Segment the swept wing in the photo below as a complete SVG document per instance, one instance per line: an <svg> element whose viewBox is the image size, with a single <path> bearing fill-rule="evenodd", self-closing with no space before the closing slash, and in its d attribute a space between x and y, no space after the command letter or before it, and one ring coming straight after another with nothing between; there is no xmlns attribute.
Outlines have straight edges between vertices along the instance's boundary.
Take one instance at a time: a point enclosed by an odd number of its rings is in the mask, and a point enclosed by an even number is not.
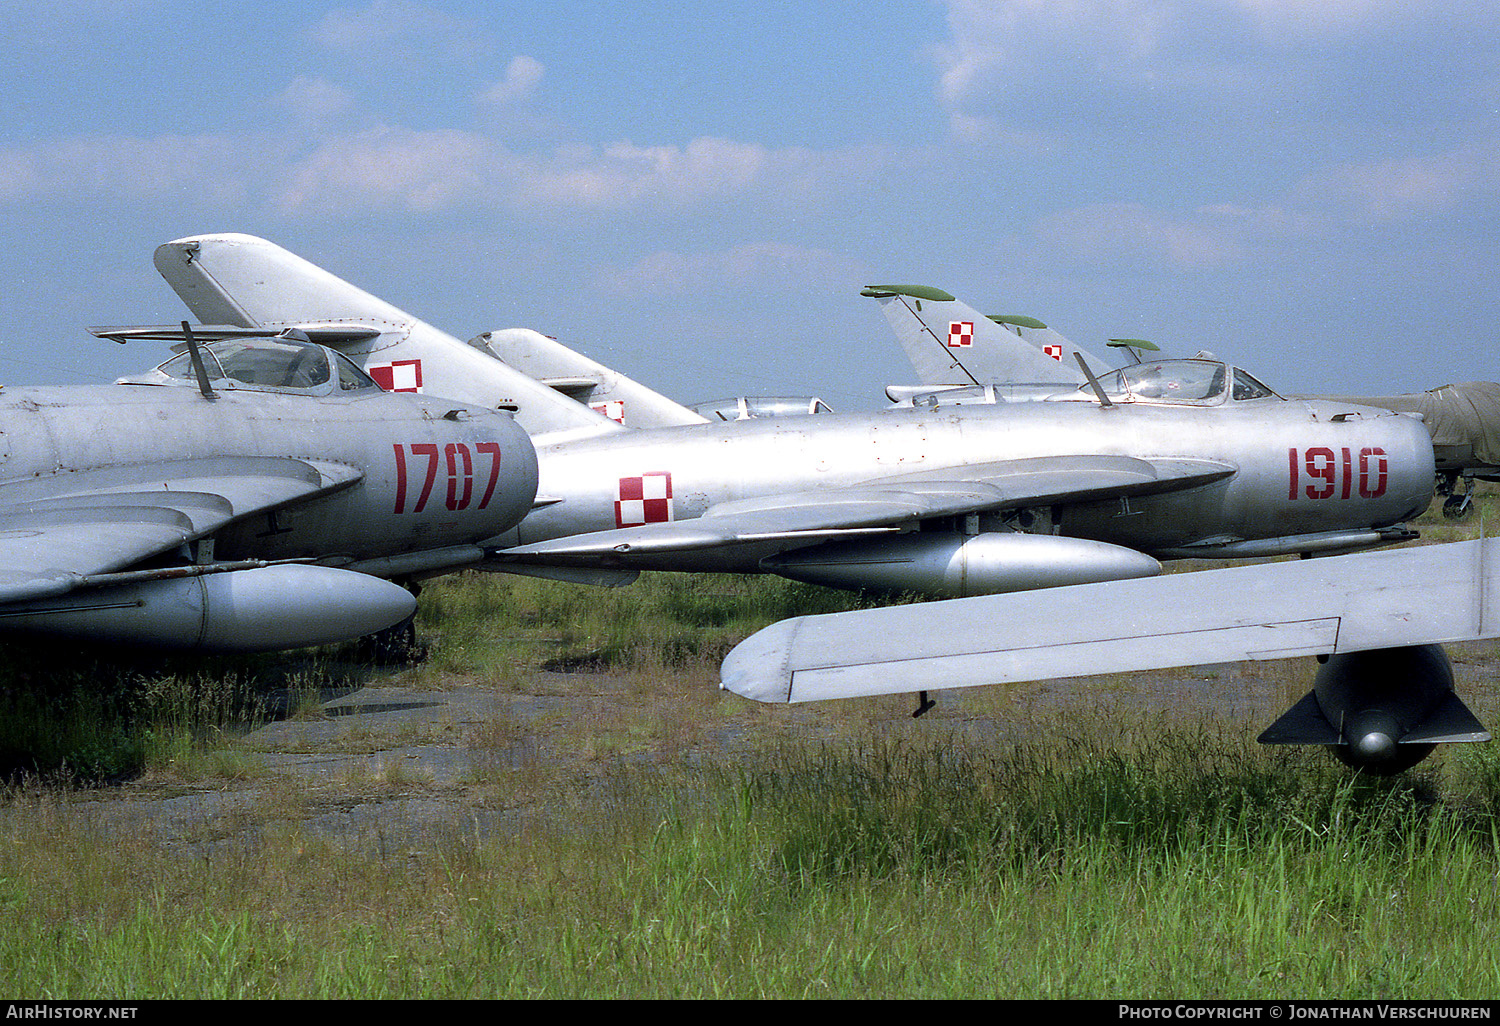
<svg viewBox="0 0 1500 1026"><path fill-rule="evenodd" d="M187 459L112 466L0 483L0 603L52 597L89 583L89 576L118 571L212 534L230 521L350 486L362 477L362 471L334 462L288 458L239 456Z"/></svg>
<svg viewBox="0 0 1500 1026"><path fill-rule="evenodd" d="M1230 661L1338 654L1500 637L1500 538L1270 564L790 619L771 625L737 646L722 663L722 687L764 702L795 702L940 689Z"/></svg>
<svg viewBox="0 0 1500 1026"><path fill-rule="evenodd" d="M1069 501L1084 501L1171 491L1204 485L1235 473L1235 466L1210 460L1142 459L1108 454L1008 460L891 477L847 488L809 490L717 503L697 518L594 532L509 548L499 553L500 558L525 562L659 554L731 544L798 538L812 540L875 530L893 530L926 519Z"/></svg>

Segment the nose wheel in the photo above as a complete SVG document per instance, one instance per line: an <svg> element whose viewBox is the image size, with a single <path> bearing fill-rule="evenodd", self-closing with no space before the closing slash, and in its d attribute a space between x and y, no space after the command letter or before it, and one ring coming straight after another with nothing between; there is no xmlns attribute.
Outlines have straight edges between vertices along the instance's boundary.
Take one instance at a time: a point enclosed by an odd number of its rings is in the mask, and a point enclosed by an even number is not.
<svg viewBox="0 0 1500 1026"><path fill-rule="evenodd" d="M1462 519L1472 511L1472 495L1468 493L1449 496L1444 502L1442 510L1444 518L1455 520Z"/></svg>
<svg viewBox="0 0 1500 1026"><path fill-rule="evenodd" d="M388 666L410 665L424 661L427 647L419 640L414 613L410 617L391 627L361 639L359 643L363 656L377 665ZM420 594L420 585L413 581L403 584L414 596Z"/></svg>
<svg viewBox="0 0 1500 1026"><path fill-rule="evenodd" d="M1439 476L1438 492L1446 496L1442 509L1443 516L1447 519L1454 520L1463 519L1471 513L1473 508L1473 478L1466 474L1460 476L1459 471L1449 471ZM1460 480L1463 488L1461 492L1457 490Z"/></svg>

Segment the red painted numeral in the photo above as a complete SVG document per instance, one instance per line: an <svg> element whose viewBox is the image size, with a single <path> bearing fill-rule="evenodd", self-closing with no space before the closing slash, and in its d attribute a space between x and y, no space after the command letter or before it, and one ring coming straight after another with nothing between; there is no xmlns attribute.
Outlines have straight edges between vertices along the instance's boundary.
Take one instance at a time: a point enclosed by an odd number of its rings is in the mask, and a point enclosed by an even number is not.
<svg viewBox="0 0 1500 1026"><path fill-rule="evenodd" d="M1305 451L1304 468L1308 475L1315 483L1308 484L1304 490L1308 499L1329 499L1334 493L1336 485L1336 463L1334 451L1325 447L1313 447Z"/></svg>
<svg viewBox="0 0 1500 1026"><path fill-rule="evenodd" d="M1296 448L1288 449L1288 500L1334 498L1349 499L1356 485L1355 460L1351 449L1343 448L1336 454L1332 448L1317 446L1300 451ZM1360 498L1373 499L1383 496L1387 490L1389 475L1389 458L1384 449L1377 447L1361 448L1358 460L1357 487ZM1303 484L1304 475L1308 483Z"/></svg>
<svg viewBox="0 0 1500 1026"><path fill-rule="evenodd" d="M452 512L470 508L475 488L474 469L474 451L490 457L488 482L477 509L488 508L500 477L501 449L498 442L480 442L471 447L465 443L447 443L441 451L435 443L394 444L396 480L395 513L424 512L436 482L440 463L446 467L446 508ZM414 504L408 508L408 455L425 457L427 461L420 491Z"/></svg>
<svg viewBox="0 0 1500 1026"><path fill-rule="evenodd" d="M423 511L431 494L436 477L439 460L439 451L437 445L432 443L414 443L409 448L413 456L419 455L426 456L428 460L424 482L415 506L412 511L419 513Z"/></svg>
<svg viewBox="0 0 1500 1026"><path fill-rule="evenodd" d="M445 454L448 473L446 508L453 511L466 509L471 501L473 488L473 476L472 457L467 445L460 443L448 443L445 448Z"/></svg>
<svg viewBox="0 0 1500 1026"><path fill-rule="evenodd" d="M1388 456L1382 448L1362 448L1359 459L1359 497L1369 499L1381 497L1385 492L1388 482Z"/></svg>
<svg viewBox="0 0 1500 1026"><path fill-rule="evenodd" d="M481 442L476 445L476 450L480 453L491 457L488 483L479 505L481 509L487 508L490 502L500 475L501 457L501 449L499 443L491 442Z"/></svg>

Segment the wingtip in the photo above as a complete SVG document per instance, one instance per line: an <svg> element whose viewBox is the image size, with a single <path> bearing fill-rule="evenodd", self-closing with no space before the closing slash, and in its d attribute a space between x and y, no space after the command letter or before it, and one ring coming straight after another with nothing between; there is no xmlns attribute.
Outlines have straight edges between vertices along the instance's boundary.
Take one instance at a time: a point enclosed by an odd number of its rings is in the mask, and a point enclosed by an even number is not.
<svg viewBox="0 0 1500 1026"><path fill-rule="evenodd" d="M802 617L775 622L742 641L727 654L721 665L720 688L755 701L784 704L790 702L791 682L791 650Z"/></svg>

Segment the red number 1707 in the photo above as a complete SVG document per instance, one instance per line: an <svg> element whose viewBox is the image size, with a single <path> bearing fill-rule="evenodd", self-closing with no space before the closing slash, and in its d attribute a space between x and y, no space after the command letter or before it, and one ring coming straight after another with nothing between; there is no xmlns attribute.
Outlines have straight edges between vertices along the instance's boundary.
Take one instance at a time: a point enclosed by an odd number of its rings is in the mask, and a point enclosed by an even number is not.
<svg viewBox="0 0 1500 1026"><path fill-rule="evenodd" d="M480 442L473 445L473 453L467 443L448 443L440 448L436 443L394 444L396 475L395 513L422 513L429 500L441 465L446 469L446 508L451 511L467 510L473 502L475 486L474 464L476 454L489 457L488 481L475 509L485 509L491 500L499 478L501 450L498 442ZM421 487L415 503L408 510L408 451L413 459L420 457L427 459Z"/></svg>

